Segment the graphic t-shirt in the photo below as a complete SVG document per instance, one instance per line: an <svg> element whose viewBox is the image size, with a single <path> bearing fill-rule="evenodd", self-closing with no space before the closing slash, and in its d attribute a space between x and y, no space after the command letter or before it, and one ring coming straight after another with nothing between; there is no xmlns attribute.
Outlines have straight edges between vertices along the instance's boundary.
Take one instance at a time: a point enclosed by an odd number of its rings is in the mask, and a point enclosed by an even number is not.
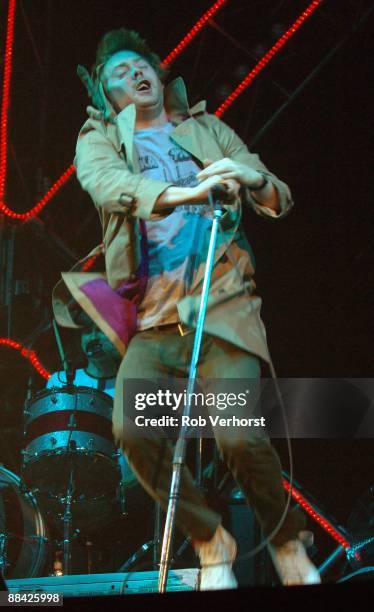
<svg viewBox="0 0 374 612"><path fill-rule="evenodd" d="M208 204L186 204L177 207L168 214L153 214L150 220L146 221L149 261L149 277L146 294L138 310L138 329L145 330L154 326L174 323L179 321L176 303L188 294L198 268L205 256L202 246L212 223L212 215ZM167 181L181 187L192 187L198 184L196 176L200 169L188 152L176 144L169 136L174 127L170 122L160 126L135 132L134 140L138 155L141 174L150 178Z"/></svg>

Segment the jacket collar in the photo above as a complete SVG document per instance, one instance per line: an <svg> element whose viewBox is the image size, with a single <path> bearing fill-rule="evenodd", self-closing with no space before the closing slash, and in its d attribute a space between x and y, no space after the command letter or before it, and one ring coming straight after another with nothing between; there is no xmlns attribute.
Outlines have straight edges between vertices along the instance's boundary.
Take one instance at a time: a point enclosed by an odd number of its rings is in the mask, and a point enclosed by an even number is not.
<svg viewBox="0 0 374 612"><path fill-rule="evenodd" d="M191 108L189 107L187 93L185 84L182 78L180 76L174 80L165 88L164 95L164 102L166 111L172 122L173 123L177 124L184 120L189 116L193 116L206 110L206 101L204 100L198 103Z"/></svg>

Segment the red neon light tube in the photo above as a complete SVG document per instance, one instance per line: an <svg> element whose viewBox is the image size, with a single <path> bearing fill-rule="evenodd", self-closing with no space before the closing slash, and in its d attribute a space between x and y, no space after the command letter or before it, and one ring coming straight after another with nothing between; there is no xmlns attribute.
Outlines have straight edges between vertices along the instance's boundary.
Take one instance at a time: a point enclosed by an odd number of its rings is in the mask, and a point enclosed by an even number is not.
<svg viewBox="0 0 374 612"><path fill-rule="evenodd" d="M44 368L35 352L25 347L20 343L9 338L4 337L0 337L0 344L19 351L24 358L28 359L31 364L40 375L47 380L51 377L51 373Z"/></svg>
<svg viewBox="0 0 374 612"><path fill-rule="evenodd" d="M5 204L3 200L4 195L7 159L7 131L11 69L14 32L14 22L15 0L10 0L9 5L7 27L6 55L5 59L3 97L1 120L0 175L0 211L13 219L22 220L27 220L38 214L75 171L74 167L70 166L56 182L42 199L27 213L16 213ZM222 115L265 67L324 0L313 0L305 10L294 23L256 65L237 87L220 106L215 113L218 117ZM228 0L217 0L207 12L200 18L189 32L168 56L163 60L163 65L169 65L184 49L217 11L225 4Z"/></svg>
<svg viewBox="0 0 374 612"><path fill-rule="evenodd" d="M6 36L4 56L4 67L1 110L0 129L0 202L3 201L5 193L5 184L7 168L8 131L8 120L10 101L10 88L12 69L12 63L14 36L14 29L16 0L9 0L8 8Z"/></svg>
<svg viewBox="0 0 374 612"><path fill-rule="evenodd" d="M163 61L162 64L165 67L170 65L182 52L187 46L203 28L207 23L228 0L217 0L202 16L195 24L179 43L168 55Z"/></svg>
<svg viewBox="0 0 374 612"><path fill-rule="evenodd" d="M51 199L55 196L57 192L72 176L75 172L75 167L71 164L67 169L34 207L27 212L23 213L18 213L9 208L5 203L0 201L0 211L9 217L16 220L27 221L41 212L41 211Z"/></svg>
<svg viewBox="0 0 374 612"><path fill-rule="evenodd" d="M75 172L74 166L71 165L54 184L41 200L29 211L25 213L17 213L6 205L4 201L7 163L7 138L8 112L10 100L10 81L12 65L12 58L14 35L14 30L15 0L11 0L9 4L7 26L7 36L4 75L3 100L1 114L1 138L0 161L0 212L15 220L21 220L26 221L40 213L44 207ZM166 66L173 62L185 48L195 37L213 16L228 0L217 0L201 17L181 41L162 63Z"/></svg>
<svg viewBox="0 0 374 612"><path fill-rule="evenodd" d="M291 494L293 498L308 515L338 543L345 549L350 549L351 545L347 539L335 528L329 520L327 520L311 503L310 504L293 483ZM283 485L285 490L289 493L291 486L287 479L283 478Z"/></svg>

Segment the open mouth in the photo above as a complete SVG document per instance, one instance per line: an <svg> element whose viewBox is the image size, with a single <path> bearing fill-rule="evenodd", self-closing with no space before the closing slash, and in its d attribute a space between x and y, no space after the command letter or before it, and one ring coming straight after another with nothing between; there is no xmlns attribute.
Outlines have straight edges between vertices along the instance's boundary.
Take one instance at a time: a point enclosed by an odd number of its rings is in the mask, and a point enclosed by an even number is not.
<svg viewBox="0 0 374 612"><path fill-rule="evenodd" d="M151 83L147 80L141 80L136 86L136 91L143 92L145 92L150 91L151 87Z"/></svg>
<svg viewBox="0 0 374 612"><path fill-rule="evenodd" d="M100 354L104 351L103 350L101 343L96 341L92 341L87 344L86 349L86 354L88 357L92 357Z"/></svg>

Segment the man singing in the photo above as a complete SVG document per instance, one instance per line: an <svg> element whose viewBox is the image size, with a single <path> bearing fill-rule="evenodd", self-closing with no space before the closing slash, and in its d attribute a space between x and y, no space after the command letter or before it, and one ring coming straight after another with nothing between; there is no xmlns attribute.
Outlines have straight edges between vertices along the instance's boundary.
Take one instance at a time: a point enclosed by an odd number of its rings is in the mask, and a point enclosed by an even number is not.
<svg viewBox="0 0 374 612"><path fill-rule="evenodd" d="M116 380L113 431L136 475L149 494L166 509L171 476L172 447L156 435L133 436L126 412L126 379L142 378L187 377L203 277L212 218L207 200L210 188L219 182L226 185L231 203L225 205L215 257L210 295L198 372L200 379L260 379L260 360L269 361L263 325L259 316L261 300L254 295L253 266L250 249L240 225L242 202L250 205L258 215L275 220L284 217L293 205L288 187L266 168L257 155L251 153L233 130L205 110L205 101L189 108L184 82L179 78L165 86L165 73L158 58L138 34L121 28L106 34L99 44L91 78L80 66L80 72L94 104L88 108L89 117L79 135L75 160L78 179L95 203L103 228L107 283L115 294L137 306L136 327L129 335L128 347L117 345L124 355ZM276 532L268 547L283 584L319 583L319 575L307 556L299 536L305 520L296 509L289 511L281 523L285 505L279 458L265 434L254 434L249 427L245 434L231 440L215 434L220 452L255 513L266 536ZM190 536L201 563L201 589L230 588L237 586L231 566L236 553L236 542L221 524L221 517L208 507L188 470L184 468L177 517L177 526ZM102 316L107 306L96 292Z"/></svg>

